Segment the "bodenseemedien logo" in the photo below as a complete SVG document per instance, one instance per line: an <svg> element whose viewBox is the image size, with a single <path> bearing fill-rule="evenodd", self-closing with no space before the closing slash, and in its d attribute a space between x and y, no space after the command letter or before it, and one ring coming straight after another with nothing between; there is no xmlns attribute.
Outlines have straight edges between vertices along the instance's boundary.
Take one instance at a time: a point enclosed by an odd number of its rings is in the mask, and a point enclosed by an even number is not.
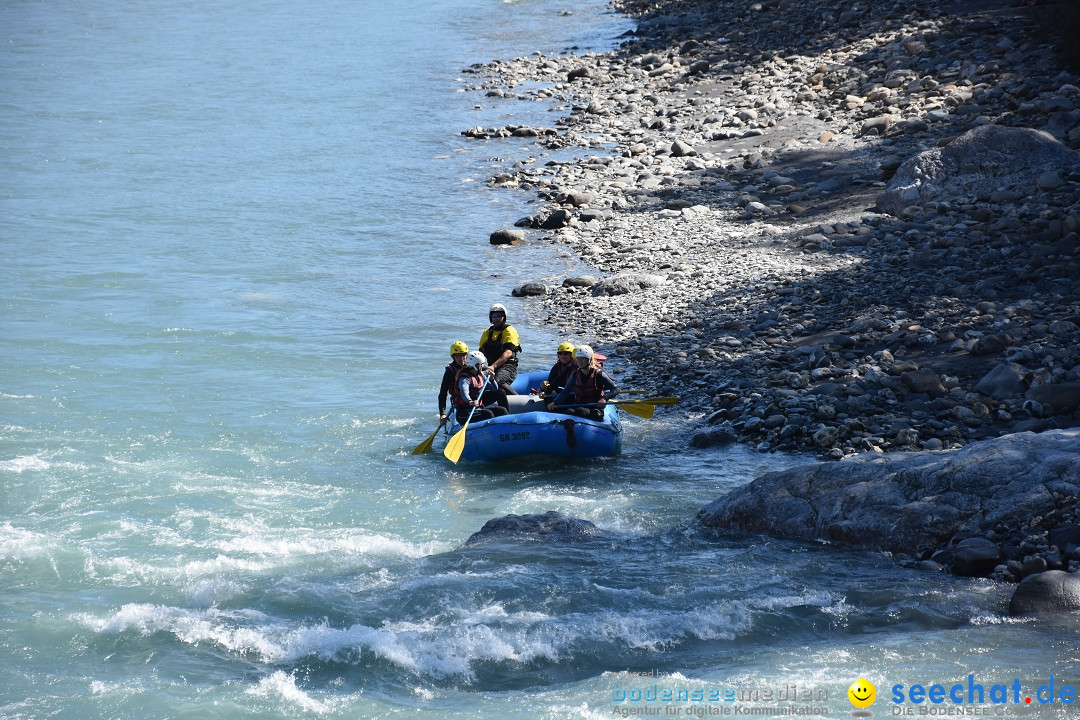
<svg viewBox="0 0 1080 720"><path fill-rule="evenodd" d="M874 685L864 678L860 678L851 685L848 690L848 698L851 703L856 709L851 714L855 717L872 717L873 713L867 709L876 701L876 689Z"/></svg>

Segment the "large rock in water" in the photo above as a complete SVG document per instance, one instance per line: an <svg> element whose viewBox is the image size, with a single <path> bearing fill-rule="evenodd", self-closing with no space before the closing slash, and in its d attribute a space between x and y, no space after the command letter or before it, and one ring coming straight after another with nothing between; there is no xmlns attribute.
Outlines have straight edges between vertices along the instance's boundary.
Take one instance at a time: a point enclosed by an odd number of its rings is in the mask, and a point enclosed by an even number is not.
<svg viewBox="0 0 1080 720"><path fill-rule="evenodd" d="M1014 591L1009 606L1010 616L1049 615L1065 612L1080 612L1080 573L1067 573L1056 569L1029 576L1021 581Z"/></svg>
<svg viewBox="0 0 1080 720"><path fill-rule="evenodd" d="M1071 150L1048 133L1032 129L993 125L986 125L964 133L943 148L936 148L919 153L902 164L877 202L880 209L899 216L905 207L967 196L986 196L1003 187L1034 188L1041 174L1080 162L1080 153Z"/></svg>
<svg viewBox="0 0 1080 720"><path fill-rule="evenodd" d="M845 541L869 548L908 553L945 545L951 538L981 535L999 523L1014 525L1055 508L1055 491L1075 498L1080 487L1080 428L1039 433L1020 433L975 443L959 451L880 455L867 453L841 462L814 464L766 474L712 502L697 515L702 524L807 540L823 539Z"/></svg>
<svg viewBox="0 0 1080 720"><path fill-rule="evenodd" d="M467 539L464 545L468 547L482 544L486 542L496 542L508 540L536 540L540 539L564 542L595 538L609 537L608 533L598 528L589 521L566 516L553 510L543 514L509 515L487 521L482 528Z"/></svg>

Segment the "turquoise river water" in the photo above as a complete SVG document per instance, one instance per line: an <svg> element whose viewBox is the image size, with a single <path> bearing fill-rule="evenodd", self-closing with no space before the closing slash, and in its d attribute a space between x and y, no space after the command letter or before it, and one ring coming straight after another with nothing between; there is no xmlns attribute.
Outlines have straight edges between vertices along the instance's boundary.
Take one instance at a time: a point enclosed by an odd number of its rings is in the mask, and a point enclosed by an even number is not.
<svg viewBox="0 0 1080 720"><path fill-rule="evenodd" d="M1075 631L1006 618L1007 587L901 569L881 554L704 530L693 519L700 506L758 474L802 460L744 449L690 450L682 421L662 409L652 421L627 416L624 455L587 465L526 462L487 467L451 466L438 451L414 457L409 451L435 428L435 393L450 341L477 342L490 303L504 301L523 336L525 367L545 367L557 339L507 293L514 284L573 266L547 246L492 249L486 235L528 212L528 198L484 184L500 165L539 150L520 141L474 143L459 136L465 127L523 122L551 125L546 106L463 93L462 69L475 62L541 52L608 50L632 24L595 0L203 1L5 0L0 13L0 718L368 718L411 717L527 718L821 714L851 716L847 687L861 677L878 686L873 716L957 714L1070 716L1064 688L1080 681ZM590 520L611 535L582 544L502 543L463 549L462 542L493 516L550 510ZM907 689L938 684L956 694L916 703Z"/></svg>

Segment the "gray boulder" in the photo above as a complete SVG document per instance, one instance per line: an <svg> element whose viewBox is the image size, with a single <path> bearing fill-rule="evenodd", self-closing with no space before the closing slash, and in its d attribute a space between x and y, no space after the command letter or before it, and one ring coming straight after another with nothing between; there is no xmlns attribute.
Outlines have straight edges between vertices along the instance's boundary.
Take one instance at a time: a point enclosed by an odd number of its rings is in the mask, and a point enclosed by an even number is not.
<svg viewBox="0 0 1080 720"><path fill-rule="evenodd" d="M666 282L666 276L650 274L634 273L628 273L605 279L593 286L592 293L595 297L605 295L610 296L628 294L632 292L659 286Z"/></svg>
<svg viewBox="0 0 1080 720"><path fill-rule="evenodd" d="M991 334L978 338L970 350L970 354L978 356L995 355L999 354L1005 350L1009 345L1010 339L1007 335L1001 334Z"/></svg>
<svg viewBox="0 0 1080 720"><path fill-rule="evenodd" d="M883 211L899 216L906 207L973 195L987 196L1004 186L1035 187L1041 174L1067 167L1079 161L1080 154L1071 150L1048 133L1028 128L1018 128L991 124L974 129L961 135L943 148L936 148L919 153L902 164L877 202Z"/></svg>
<svg viewBox="0 0 1080 720"><path fill-rule="evenodd" d="M493 245L515 245L525 242L525 234L522 230L500 229L490 234L489 239L489 243Z"/></svg>
<svg viewBox="0 0 1080 720"><path fill-rule="evenodd" d="M705 448L729 445L738 441L738 437L733 430L726 426L724 427L707 429L694 433L691 439L691 446L697 448Z"/></svg>
<svg viewBox="0 0 1080 720"><path fill-rule="evenodd" d="M544 540L566 542L586 539L610 537L609 533L598 528L589 521L566 516L552 510L543 514L509 515L487 521L481 529L469 537L464 544L465 548L491 542L500 542L510 540Z"/></svg>
<svg viewBox="0 0 1080 720"><path fill-rule="evenodd" d="M690 145L679 140L677 140L670 146L670 152L673 157L677 157L692 156L697 154L696 150Z"/></svg>
<svg viewBox="0 0 1080 720"><path fill-rule="evenodd" d="M952 565L954 574L961 576L974 577L984 577L989 575L1003 558L1003 553L997 545L983 537L972 537L960 541L955 547Z"/></svg>
<svg viewBox="0 0 1080 720"><path fill-rule="evenodd" d="M541 229L551 230L560 229L571 224L573 217L566 209L557 209L550 214L540 225Z"/></svg>
<svg viewBox="0 0 1080 720"><path fill-rule="evenodd" d="M1068 612L1080 612L1080 574L1054 570L1050 570L1024 578L1015 589L1009 605L1009 616L1042 616Z"/></svg>
<svg viewBox="0 0 1080 720"><path fill-rule="evenodd" d="M1029 389L1025 395L1026 399L1040 403L1049 414L1060 415L1072 413L1080 407L1080 383L1067 382L1049 383L1035 386Z"/></svg>
<svg viewBox="0 0 1080 720"><path fill-rule="evenodd" d="M558 202L562 203L569 204L575 207L579 207L596 202L596 196L590 193L581 191L576 191L572 190L558 195Z"/></svg>
<svg viewBox="0 0 1080 720"><path fill-rule="evenodd" d="M1022 395L1027 389L1029 385L1029 374L1025 368L1015 363L1001 363L995 367L980 380L974 387L975 391L996 399L1001 400Z"/></svg>
<svg viewBox="0 0 1080 720"><path fill-rule="evenodd" d="M813 464L766 474L707 505L697 516L704 525L765 533L796 539L845 541L869 548L906 553L945 545L954 537L981 536L997 525L1018 526L1055 508L1054 490L1062 483L1080 484L1080 428L1039 433L1020 433L975 443L957 451L881 455L867 453L836 463Z"/></svg>
<svg viewBox="0 0 1080 720"><path fill-rule="evenodd" d="M930 369L919 369L918 370L903 372L901 378L905 385L914 393L924 393L928 394L932 397L941 397L947 394L947 391L938 375Z"/></svg>
<svg viewBox="0 0 1080 720"><path fill-rule="evenodd" d="M512 291L512 295L516 297L521 297L542 296L548 294L548 288L545 284L532 282L515 287Z"/></svg>
<svg viewBox="0 0 1080 720"><path fill-rule="evenodd" d="M580 211L578 218L580 222L586 223L592 221L603 221L609 219L611 216L611 212L606 209L584 209Z"/></svg>

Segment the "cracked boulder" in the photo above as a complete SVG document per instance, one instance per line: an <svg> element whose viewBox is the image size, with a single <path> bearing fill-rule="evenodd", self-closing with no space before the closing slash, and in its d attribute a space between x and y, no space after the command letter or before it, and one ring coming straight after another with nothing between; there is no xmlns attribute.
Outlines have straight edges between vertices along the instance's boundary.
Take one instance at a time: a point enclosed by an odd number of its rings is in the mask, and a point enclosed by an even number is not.
<svg viewBox="0 0 1080 720"><path fill-rule="evenodd" d="M698 519L707 526L765 533L792 539L840 541L878 550L907 553L944 546L955 537L981 536L999 525L1014 526L1055 509L1062 494L1074 496L1080 484L1080 428L1041 433L1018 433L976 443L954 452L921 452L883 456L867 453L836 463L813 464L767 474L717 499L699 512Z"/></svg>
<svg viewBox="0 0 1080 720"><path fill-rule="evenodd" d="M1069 167L1080 160L1080 155L1044 131L998 125L985 125L962 134L943 148L936 148L922 152L902 163L877 204L884 211L899 217L908 206L920 206L967 196L987 196L1003 187L1034 188L1043 174Z"/></svg>

